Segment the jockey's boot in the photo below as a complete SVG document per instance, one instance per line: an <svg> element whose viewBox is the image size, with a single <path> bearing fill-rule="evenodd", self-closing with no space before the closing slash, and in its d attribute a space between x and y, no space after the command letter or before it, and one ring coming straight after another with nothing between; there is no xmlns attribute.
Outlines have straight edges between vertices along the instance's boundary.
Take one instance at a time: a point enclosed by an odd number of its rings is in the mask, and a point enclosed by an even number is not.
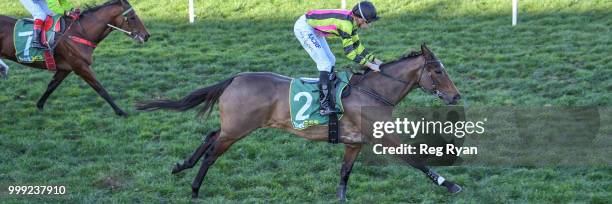
<svg viewBox="0 0 612 204"><path fill-rule="evenodd" d="M335 102L332 101L333 96L332 95L333 87L333 83L330 79L331 77L330 72L324 71L320 71L319 83L320 99L319 98L320 106L320 114L323 115L328 115L333 114L341 112L335 108Z"/></svg>
<svg viewBox="0 0 612 204"><path fill-rule="evenodd" d="M40 19L35 19L34 23L33 32L32 38L31 47L34 48L46 49L47 47L42 44L41 41L41 36L42 28L44 25L44 21Z"/></svg>

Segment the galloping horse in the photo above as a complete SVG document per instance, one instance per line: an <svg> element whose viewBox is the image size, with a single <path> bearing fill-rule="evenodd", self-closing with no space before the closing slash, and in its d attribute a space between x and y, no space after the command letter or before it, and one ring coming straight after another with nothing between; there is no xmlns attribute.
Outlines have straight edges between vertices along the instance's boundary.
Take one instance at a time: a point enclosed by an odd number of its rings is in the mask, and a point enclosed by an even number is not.
<svg viewBox="0 0 612 204"><path fill-rule="evenodd" d="M111 97L95 77L94 73L90 66L93 64L93 53L96 45L107 37L113 30L118 28L140 43L147 41L150 35L145 27L127 0L113 0L102 5L90 8L80 14L78 20L71 20L67 18L66 23L69 27L64 34L59 34L54 54L57 64L57 70L43 95L37 103L37 107L42 110L47 99L69 74L73 71L89 84L93 89L111 105L117 115L125 116L128 114L117 106ZM6 58L16 62L17 61L13 39L13 29L17 20L13 18L0 15L0 58ZM47 69L44 62L25 64L24 65L40 69Z"/></svg>
<svg viewBox="0 0 612 204"><path fill-rule="evenodd" d="M327 126L317 126L302 130L297 130L292 127L289 110L290 105L288 99L291 78L272 73L241 73L215 85L194 91L179 101L157 100L137 104L137 109L144 110L170 109L183 111L204 103L201 113L210 113L215 103L219 102L220 108L221 129L208 134L205 140L190 157L185 160L183 164L177 163L171 172L174 174L193 167L202 156L204 157L199 172L192 184L192 197L197 197L202 182L209 168L232 144L245 137L253 130L266 127L279 128L311 140L327 141ZM460 99L460 95L454 84L450 79L442 64L426 46L422 44L420 53L415 53L392 62L383 64L380 72L368 72L362 76L358 83L350 85L360 91L355 91L343 100L344 116L340 121L340 141L345 144L344 160L340 174L341 178L337 193L338 199L345 200L348 179L355 160L364 142L362 138L361 120L369 120L367 115L362 118L361 107L366 106L384 106L396 104L415 88L419 87L439 97L447 104L454 104ZM402 160L425 173L434 183L446 187L452 194L461 191L461 187L453 182L446 180L430 169L423 162L400 156ZM398 139L390 137L389 143L399 143Z"/></svg>

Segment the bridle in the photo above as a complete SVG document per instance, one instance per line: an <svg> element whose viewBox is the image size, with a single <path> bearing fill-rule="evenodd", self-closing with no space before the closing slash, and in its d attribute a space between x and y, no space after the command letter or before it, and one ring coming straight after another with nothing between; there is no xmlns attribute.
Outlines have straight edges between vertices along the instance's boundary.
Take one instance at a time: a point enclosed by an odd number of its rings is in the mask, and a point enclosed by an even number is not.
<svg viewBox="0 0 612 204"><path fill-rule="evenodd" d="M420 81L424 72L424 68L427 67L425 66L431 63L436 63L441 64L441 62L440 61L436 59L437 60L426 60L424 64L423 63L421 73L417 81L417 86L422 90L425 92L428 92L436 96L441 97L445 95L445 93L439 91L438 88L439 84L440 84L435 78L431 76L433 74L430 72L428 72L430 79L432 83L432 89L430 90L426 90L422 85L421 87Z"/></svg>
<svg viewBox="0 0 612 204"><path fill-rule="evenodd" d="M119 28L122 27L126 22L130 27L128 18L134 17L132 16L135 15L133 11L133 7L130 6L126 9L124 6L124 10L121 15L122 15L124 20L122 21L121 25L117 26L115 26L111 24L107 24L107 26L111 28L127 34L129 36L133 38L135 38L135 36L131 35L134 33L123 29ZM129 16L127 15L131 13L132 15Z"/></svg>
<svg viewBox="0 0 612 204"><path fill-rule="evenodd" d="M420 85L420 81L427 65L433 63L442 63L437 59L435 60L426 60L424 64L422 64L419 68L421 71L420 75L416 83L418 87L425 92L431 93L439 97L445 95L444 93L439 91L437 88L439 86L439 82L432 77L430 72L429 74L432 85L432 90L427 90ZM374 90L357 85L366 78L371 71L367 71L364 75L355 85L349 85L381 102L389 106L395 106L395 104L385 97L375 92ZM385 69L381 68L379 74L396 82L401 83L407 86L410 85L410 82L394 77L384 72Z"/></svg>
<svg viewBox="0 0 612 204"><path fill-rule="evenodd" d="M117 26L111 24L107 24L107 28L102 32L105 33L109 32L113 29L117 30L121 32L125 33L133 39L135 39L139 36L133 34L134 32L127 31L123 29L119 28L122 27L126 23L127 23L129 27L129 22L128 18L132 17L136 14L133 11L133 7L129 6L126 9L125 4L122 4L122 8L125 10L121 13L121 16L123 16L123 20L121 24ZM86 45L90 47L95 48L96 44L91 41L78 36L70 35L69 38L70 39L78 43ZM76 21L80 28L82 34L86 34L85 29L80 22L80 16ZM72 26L72 25L75 21L73 21L66 30L67 32ZM95 19L98 20L100 19Z"/></svg>

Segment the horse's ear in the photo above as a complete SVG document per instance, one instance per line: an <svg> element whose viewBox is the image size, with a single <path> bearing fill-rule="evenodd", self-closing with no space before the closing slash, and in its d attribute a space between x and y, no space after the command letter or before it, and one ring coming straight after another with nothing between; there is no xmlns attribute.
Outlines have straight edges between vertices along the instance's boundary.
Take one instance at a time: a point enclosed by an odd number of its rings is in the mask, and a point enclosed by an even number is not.
<svg viewBox="0 0 612 204"><path fill-rule="evenodd" d="M421 44L421 53L426 56L431 56L431 51L427 47L425 43Z"/></svg>
<svg viewBox="0 0 612 204"><path fill-rule="evenodd" d="M430 59L435 59L436 57L431 50L430 51L428 47L427 49L427 44L426 46L424 42L422 45L421 43L421 52L425 58Z"/></svg>

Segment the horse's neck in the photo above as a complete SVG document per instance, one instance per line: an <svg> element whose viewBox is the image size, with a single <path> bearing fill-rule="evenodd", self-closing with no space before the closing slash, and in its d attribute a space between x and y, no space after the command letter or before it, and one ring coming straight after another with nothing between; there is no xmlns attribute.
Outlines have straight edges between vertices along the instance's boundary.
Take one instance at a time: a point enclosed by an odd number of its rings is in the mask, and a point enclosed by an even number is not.
<svg viewBox="0 0 612 204"><path fill-rule="evenodd" d="M424 62L423 57L417 57L415 58L407 59L403 61L397 62L381 69L384 69L384 73L392 77L410 83L408 84L402 83L377 73L370 73L371 75L362 82L364 87L368 87L394 104L399 103L411 90L417 86L418 79L420 76L421 67Z"/></svg>
<svg viewBox="0 0 612 204"><path fill-rule="evenodd" d="M81 17L82 26L88 26L85 28L85 35L92 41L97 44L98 43L105 39L112 30L108 28L107 24L112 24L113 19L121 12L121 9L114 5L109 5L98 10L87 14Z"/></svg>

